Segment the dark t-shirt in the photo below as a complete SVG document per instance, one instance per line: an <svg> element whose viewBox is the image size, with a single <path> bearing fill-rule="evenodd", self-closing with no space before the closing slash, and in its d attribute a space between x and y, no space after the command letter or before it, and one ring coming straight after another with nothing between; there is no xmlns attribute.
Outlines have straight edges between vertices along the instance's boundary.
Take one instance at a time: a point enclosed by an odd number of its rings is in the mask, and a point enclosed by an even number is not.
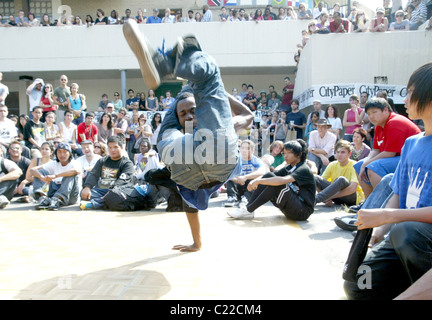
<svg viewBox="0 0 432 320"><path fill-rule="evenodd" d="M303 198L306 205L311 208L314 208L315 204L315 200L316 188L314 176L308 165L304 162L299 162L293 172L289 172L293 167L289 165L273 173L277 176L284 176L291 175L295 180L294 184L299 188L299 195Z"/></svg>
<svg viewBox="0 0 432 320"><path fill-rule="evenodd" d="M28 141L29 138L33 138L34 140L40 144L45 141L45 136L44 125L41 121L37 124L32 120L28 122L27 122L24 128L23 137L24 135L25 145L30 149L37 147L32 144L32 143Z"/></svg>
<svg viewBox="0 0 432 320"><path fill-rule="evenodd" d="M290 125L290 121L294 121L294 124L297 125L301 125L306 124L307 120L306 121L306 116L301 112L295 112L297 113L291 112L287 115L286 119L286 123ZM297 137L298 139L302 139L303 137L303 129L299 128L295 128L295 129L297 133Z"/></svg>

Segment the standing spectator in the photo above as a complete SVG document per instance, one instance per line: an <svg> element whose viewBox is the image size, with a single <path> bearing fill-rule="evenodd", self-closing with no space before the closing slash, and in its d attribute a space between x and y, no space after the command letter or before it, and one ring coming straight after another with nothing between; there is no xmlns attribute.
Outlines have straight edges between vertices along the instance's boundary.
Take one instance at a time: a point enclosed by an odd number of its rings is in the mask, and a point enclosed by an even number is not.
<svg viewBox="0 0 432 320"><path fill-rule="evenodd" d="M202 18L201 22L212 22L212 13L207 4L206 3L203 7L203 14L204 14Z"/></svg>
<svg viewBox="0 0 432 320"><path fill-rule="evenodd" d="M137 14L136 18L135 18L138 24L145 24L146 22L147 18L148 17L144 16L142 8L137 10Z"/></svg>
<svg viewBox="0 0 432 320"><path fill-rule="evenodd" d="M331 127L331 126L326 119L320 119L317 123L317 130L310 133L309 144L309 149L308 147L309 154L308 158L313 161L316 165L318 170L318 174L322 174L334 157L334 148L336 141L336 136L332 133L328 131Z"/></svg>
<svg viewBox="0 0 432 320"><path fill-rule="evenodd" d="M94 25L94 21L91 15L86 15L86 18L85 23L87 26L88 27L92 26Z"/></svg>
<svg viewBox="0 0 432 320"><path fill-rule="evenodd" d="M376 17L370 21L370 29L368 29L372 32L384 32L388 30L388 23L389 25L388 19L384 16L385 12L383 8L379 7L381 8L377 8L376 13Z"/></svg>
<svg viewBox="0 0 432 320"><path fill-rule="evenodd" d="M78 125L77 128L78 138L78 142L80 145L82 141L87 140L94 142L98 141L98 130L97 126L93 123L94 115L94 113L90 112L86 114L85 121Z"/></svg>
<svg viewBox="0 0 432 320"><path fill-rule="evenodd" d="M7 86L2 83L1 82L3 78L3 74L0 71L0 105L5 105L5 101L9 93L9 90Z"/></svg>
<svg viewBox="0 0 432 320"><path fill-rule="evenodd" d="M292 110L287 116L287 123L289 123L289 129L293 128L296 130L297 134L297 139L302 139L303 137L303 131L306 127L306 123L307 123L306 117L299 109L299 100L297 99L293 99L291 103L291 110Z"/></svg>
<svg viewBox="0 0 432 320"><path fill-rule="evenodd" d="M335 3L333 6L333 17L335 13L339 13L342 18L345 18L344 14L341 12L340 11L341 7L340 9L340 5L339 3Z"/></svg>
<svg viewBox="0 0 432 320"><path fill-rule="evenodd" d="M97 141L101 142L102 143L107 144L107 141L110 136L114 135L114 129L113 131L114 124L111 113L105 112L104 112L100 118L98 123L96 125L98 129L98 137Z"/></svg>
<svg viewBox="0 0 432 320"><path fill-rule="evenodd" d="M134 165L130 160L123 156L122 157L123 144L122 140L117 136L113 136L108 138L108 147L109 155L98 160L86 179L81 192L81 199L83 200L80 205L81 210L100 209L104 207L104 197L110 190L116 186L120 186L127 185L132 183L132 177L134 173Z"/></svg>
<svg viewBox="0 0 432 320"><path fill-rule="evenodd" d="M43 93L44 82L42 79L38 78L33 81L33 83L28 86L26 90L26 94L28 95L29 99L29 110L32 115L32 112L35 107L40 105L41 97L42 99Z"/></svg>
<svg viewBox="0 0 432 320"><path fill-rule="evenodd" d="M417 30L419 27L421 25L426 21L427 17L427 8L425 4L420 1L422 0L412 0L411 2L415 7L411 14L409 30Z"/></svg>
<svg viewBox="0 0 432 320"><path fill-rule="evenodd" d="M287 9L287 15L286 20L297 20L298 18L296 13L293 7L292 6L288 6Z"/></svg>
<svg viewBox="0 0 432 320"><path fill-rule="evenodd" d="M185 22L197 22L194 17L194 11L192 10L188 10L188 15L185 19Z"/></svg>
<svg viewBox="0 0 432 320"><path fill-rule="evenodd" d="M129 123L127 128L126 133L129 138L127 140L127 150L129 158L130 159L134 159L134 154L139 152L138 151L138 147L136 150L135 147L136 139L137 141L136 135L138 131L139 124L138 122L139 114L137 113L132 113L132 118Z"/></svg>
<svg viewBox="0 0 432 320"><path fill-rule="evenodd" d="M15 22L17 26L22 27L27 25L29 21L27 17L25 17L25 14L23 10L19 10L18 15L15 19Z"/></svg>
<svg viewBox="0 0 432 320"><path fill-rule="evenodd" d="M284 81L285 85L283 89L283 95L280 110L286 110L288 114L292 111L291 108L291 103L293 96L294 89L294 85L295 84L291 83L290 76L289 78L288 76L284 78Z"/></svg>
<svg viewBox="0 0 432 320"><path fill-rule="evenodd" d="M71 94L70 87L66 85L68 84L68 79L66 75L61 75L60 78L60 86L54 89L53 100L54 104L58 106L57 113L57 119L59 123L64 120L65 111L68 110L67 103L68 98Z"/></svg>
<svg viewBox="0 0 432 320"><path fill-rule="evenodd" d="M54 112L56 111L58 107L54 104L53 95L53 88L51 84L47 83L43 88L42 92L43 92L40 103L40 105L43 109L43 115L41 119L42 122L45 122L45 118L47 113L50 112Z"/></svg>
<svg viewBox="0 0 432 320"><path fill-rule="evenodd" d="M127 22L129 18L130 19L134 19L133 18L131 15L131 10L129 9L125 9L125 16L122 17L120 21L121 24L123 24Z"/></svg>
<svg viewBox="0 0 432 320"><path fill-rule="evenodd" d="M162 19L158 16L159 14L159 9L155 8L154 10L153 8L153 15L148 17L147 22L145 22L149 24L152 23L161 23L162 21Z"/></svg>
<svg viewBox="0 0 432 320"><path fill-rule="evenodd" d="M228 21L229 17L229 13L227 11L225 6L224 6L222 7L221 8L221 14L219 14L219 21L224 22Z"/></svg>
<svg viewBox="0 0 432 320"><path fill-rule="evenodd" d="M4 159L2 154L0 154L0 209L4 209L10 202L13 196L17 186L17 182L20 177L23 173L16 163L8 159Z"/></svg>
<svg viewBox="0 0 432 320"><path fill-rule="evenodd" d="M139 140L143 139L144 138L148 139L152 137L153 135L153 131L151 126L146 123L147 119L145 113L144 113L139 116L138 121L138 125L136 134L135 134L137 142L134 147L137 149L139 148ZM157 141L157 135L155 138L156 138ZM133 158L134 157L130 158L133 159Z"/></svg>
<svg viewBox="0 0 432 320"><path fill-rule="evenodd" d="M45 137L44 124L40 120L42 116L42 108L39 106L35 106L32 112L33 119L30 120L25 126L24 131L24 135L25 145L30 149L39 149L41 145L45 141Z"/></svg>
<svg viewBox="0 0 432 320"><path fill-rule="evenodd" d="M35 27L40 25L40 23L38 19L36 19L34 13L29 12L28 15L28 22L26 26L31 27Z"/></svg>
<svg viewBox="0 0 432 320"><path fill-rule="evenodd" d="M406 31L410 30L410 24L409 20L405 19L404 18L404 13L402 10L398 10L395 14L396 20L390 24L389 30L392 31Z"/></svg>
<svg viewBox="0 0 432 320"><path fill-rule="evenodd" d="M162 19L161 23L174 23L175 19L175 18L172 14L171 16L171 12L170 8L166 8L165 10L165 14L163 18Z"/></svg>
<svg viewBox="0 0 432 320"><path fill-rule="evenodd" d="M9 17L9 21L7 25L8 27L17 26L18 26L16 22L16 17L13 16L15 15L10 14Z"/></svg>
<svg viewBox="0 0 432 320"><path fill-rule="evenodd" d="M242 97L238 94L238 92L237 88L233 88L232 91L232 96L236 99L241 102L242 101Z"/></svg>
<svg viewBox="0 0 432 320"><path fill-rule="evenodd" d="M77 83L72 83L70 88L71 90L71 94L66 101L66 104L69 110L73 112L74 117L74 121L73 122L77 125L81 124L84 120L84 112L87 108L86 103L86 99L84 95L79 93L78 94L79 86Z"/></svg>
<svg viewBox="0 0 432 320"><path fill-rule="evenodd" d="M326 8L325 9L324 4L323 2L319 2L317 8L316 6L313 10L313 19L318 19L319 16L323 14L328 14L328 12Z"/></svg>
<svg viewBox="0 0 432 320"><path fill-rule="evenodd" d="M156 152L158 151L157 146L157 139L161 126L162 121L161 114L159 113L154 113L151 122L151 126L153 133L154 134L150 137L150 141L152 145L152 147Z"/></svg>
<svg viewBox="0 0 432 320"><path fill-rule="evenodd" d="M73 159L72 150L67 143L61 142L57 147L55 151L56 160L31 168L31 173L34 177L33 185L35 197L39 197L39 202L35 207L36 210L48 209L49 210L57 210L62 206L66 206L74 204L79 200L80 181L81 169L79 163ZM49 183L49 188L47 193L43 191L43 186Z"/></svg>
<svg viewBox="0 0 432 320"><path fill-rule="evenodd" d="M364 117L365 111L358 106L360 101L357 95L353 95L349 98L350 108L345 111L342 123L345 128L344 140L352 142L352 136L354 129L360 127Z"/></svg>
<svg viewBox="0 0 432 320"><path fill-rule="evenodd" d="M97 17L95 21L95 25L108 25L109 23L108 18L104 16L104 11L101 9L97 9L96 17L97 15Z"/></svg>
<svg viewBox="0 0 432 320"><path fill-rule="evenodd" d="M269 5L266 5L266 9L270 10L269 11L269 13L272 18L272 20L277 20L277 16L276 15L273 11L273 6L271 4L267 4Z"/></svg>
<svg viewBox="0 0 432 320"><path fill-rule="evenodd" d="M329 25L329 29L331 33L345 33L349 32L349 21L346 19L342 18L339 12L335 12L333 15L333 21L331 21Z"/></svg>

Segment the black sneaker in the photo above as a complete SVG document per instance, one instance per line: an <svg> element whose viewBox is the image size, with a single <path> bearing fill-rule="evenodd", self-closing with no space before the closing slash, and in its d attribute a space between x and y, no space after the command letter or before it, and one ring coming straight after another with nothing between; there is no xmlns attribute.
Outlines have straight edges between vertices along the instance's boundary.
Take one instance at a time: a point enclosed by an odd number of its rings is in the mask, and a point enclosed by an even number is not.
<svg viewBox="0 0 432 320"><path fill-rule="evenodd" d="M357 217L355 216L345 216L343 217L338 217L334 218L334 222L335 222L337 226L344 230L349 231L356 231L358 227L353 224L357 221Z"/></svg>
<svg viewBox="0 0 432 320"><path fill-rule="evenodd" d="M39 198L39 202L35 207L36 210L42 210L46 209L50 206L51 202L49 198L45 196L43 196Z"/></svg>
<svg viewBox="0 0 432 320"><path fill-rule="evenodd" d="M49 210L53 211L57 211L61 205L61 201L57 198L52 198L48 207L46 208Z"/></svg>
<svg viewBox="0 0 432 320"><path fill-rule="evenodd" d="M364 203L364 201L359 204L357 205L350 206L348 212L351 213L356 213L360 210Z"/></svg>

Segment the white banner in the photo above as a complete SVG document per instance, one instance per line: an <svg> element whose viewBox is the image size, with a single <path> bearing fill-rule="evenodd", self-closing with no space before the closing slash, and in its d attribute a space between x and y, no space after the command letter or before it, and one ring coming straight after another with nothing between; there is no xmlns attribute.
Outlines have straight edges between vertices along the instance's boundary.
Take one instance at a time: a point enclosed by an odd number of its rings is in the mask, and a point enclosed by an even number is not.
<svg viewBox="0 0 432 320"><path fill-rule="evenodd" d="M322 104L338 104L349 103L349 97L354 94L358 95L360 97L361 92L366 92L369 94L369 98L376 96L377 92L383 90L387 91L388 98L392 99L395 104L404 104L404 100L407 94L407 90L406 86L397 85L377 84L353 83L355 84L338 84L314 85L309 88L294 98L299 99L300 105L300 109L302 109L312 105L314 100L320 100Z"/></svg>

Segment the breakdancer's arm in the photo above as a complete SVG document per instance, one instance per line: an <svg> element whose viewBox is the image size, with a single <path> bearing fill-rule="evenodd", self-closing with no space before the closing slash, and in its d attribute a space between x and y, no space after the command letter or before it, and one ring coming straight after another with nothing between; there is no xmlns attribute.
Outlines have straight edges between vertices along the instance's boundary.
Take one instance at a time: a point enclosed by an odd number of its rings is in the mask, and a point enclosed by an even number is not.
<svg viewBox="0 0 432 320"><path fill-rule="evenodd" d="M238 100L233 96L231 94L227 93L227 94L230 104L233 116L233 122L235 130L236 131L240 130L241 129L246 129L250 128L252 124L254 119L254 115L247 106Z"/></svg>

